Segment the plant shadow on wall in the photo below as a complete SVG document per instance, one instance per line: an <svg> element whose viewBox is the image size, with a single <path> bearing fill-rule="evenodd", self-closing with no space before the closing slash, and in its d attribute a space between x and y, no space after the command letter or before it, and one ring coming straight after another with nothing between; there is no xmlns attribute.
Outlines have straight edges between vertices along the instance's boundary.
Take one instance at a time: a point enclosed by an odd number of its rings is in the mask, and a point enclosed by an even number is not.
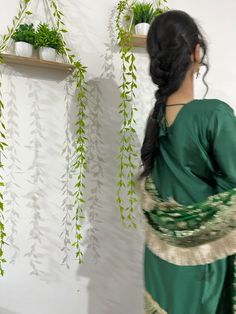
<svg viewBox="0 0 236 314"><path fill-rule="evenodd" d="M28 245L25 256L28 257L30 265L30 274L38 276L43 280L48 282L53 278L59 278L60 272L60 266L51 253L50 247L59 247L57 234L51 235L51 231L45 227L45 222L49 217L51 220L55 221L55 217L52 219L50 215L52 211L45 211L45 208L52 207L52 204L45 203L48 192L53 188L48 183L48 177L45 172L46 165L45 160L46 149L45 130L51 126L52 120L49 124L44 118L47 114L52 99L57 99L55 91L46 86L48 81L59 83L65 79L65 73L58 71L49 71L42 69L14 65L14 77L19 79L22 78L28 79L28 88L29 92L28 97L30 101L30 138L29 145L25 147L32 156L31 164L26 170L21 172L26 176L29 187L29 193L22 195L26 201L26 205L30 216L30 223L28 231ZM46 95L47 99L42 99L41 89L44 89ZM61 154L60 147L55 148L57 156ZM10 223L13 224L13 211L10 217ZM45 257L47 256L47 267L45 269ZM57 145L57 141L53 141L53 146ZM14 230L12 226L11 234L14 235ZM58 138L58 134L52 138ZM51 89L46 93L47 88ZM45 73L47 74L45 81ZM53 127L56 131L56 126ZM11 212L14 209L10 208Z"/></svg>
<svg viewBox="0 0 236 314"><path fill-rule="evenodd" d="M31 270L30 274L42 277L45 273L43 266L43 259L47 253L43 250L42 246L45 241L46 235L45 220L45 212L43 209L48 207L45 201L47 198L47 184L45 181L46 177L45 166L45 146L42 144L46 142L43 125L43 109L40 100L40 83L36 80L29 79L29 97L31 105L30 120L30 124L31 128L30 133L30 141L27 147L33 156L31 163L27 170L28 178L28 182L30 186L30 191L25 196L27 203L26 204L30 211L29 249L25 256L29 258Z"/></svg>
<svg viewBox="0 0 236 314"><path fill-rule="evenodd" d="M25 14L30 15L33 13L29 10L31 0L23 0L20 4L18 14L14 17L12 28L8 28L8 34L3 35L3 42L0 48L3 53L8 47L10 39L14 37L16 44L19 39L21 43L25 38L26 33L32 35L32 41L27 43L27 47L33 44L37 47L44 48L55 48L60 53L66 55L68 61L75 69L73 76L77 91L76 99L78 104L78 111L76 125L75 157L74 166L78 171L77 175L76 190L75 192L76 212L73 218L75 222L75 239L72 245L76 250L76 257L80 263L83 253L80 249L80 241L81 237L80 230L82 226L80 224L80 219L84 218L82 204L84 201L82 187L85 187L81 180L84 176L83 171L86 165L86 161L84 155L86 139L83 135L85 132L84 113L86 106L85 99L84 76L87 70L70 50L65 42L63 33L67 32L63 19L63 13L58 9L57 2L53 0L47 2L48 8L51 14L53 24L56 28L51 39L51 30L44 24L40 24L36 33L32 24L30 25L18 25ZM41 147L46 148L41 144L46 141L41 123L41 119L42 111L39 105L39 96L33 93L33 87L39 87L39 81L32 78L29 82L29 86L31 89L30 95L33 99L32 111L31 116L32 121L31 126L34 128L32 132L32 139L28 146L34 155L32 163L28 169L31 174L31 177L28 183L32 185L32 191L25 196L28 201L28 208L33 209L32 218L32 228L30 233L32 244L30 251L25 255L30 257L30 261L33 275L41 275L45 272L37 268L40 266L39 255L42 259L43 253L36 252L41 242L40 238L44 236L43 231L45 231L42 224L41 208L46 207L44 191L46 188L45 181L46 175ZM1 245L4 245L4 225L1 223ZM58 48L58 40L56 40L57 44L57 48L50 45L55 42L57 32L61 50ZM13 35L18 32L25 37L20 38ZM50 38L50 43L45 44L45 40ZM4 263L6 259L2 258L0 262ZM4 132L0 134L5 138ZM0 108L4 107L3 101ZM0 61L4 62L4 56ZM6 144L2 141L2 147ZM1 202L1 210L4 206ZM38 41L39 37L44 40ZM0 273L4 274L2 268ZM5 130L5 125L1 125Z"/></svg>
<svg viewBox="0 0 236 314"><path fill-rule="evenodd" d="M89 53L96 51L99 54L99 50L95 44L97 37L97 33L96 24L91 22L91 10L90 3L86 1L82 0L75 0L66 2L61 1L60 6L61 10L69 12L68 19L66 22L67 25L70 26L69 33L69 40L71 44L71 49L76 53L80 51L80 47L83 47L84 52ZM96 13L96 5L100 10L100 5L97 4L100 2L94 2L94 7L91 9ZM78 22L78 15L79 17L79 25Z"/></svg>
<svg viewBox="0 0 236 314"><path fill-rule="evenodd" d="M114 80L101 78L88 81L88 107L89 113L88 132L89 145L88 152L88 161L89 167L85 182L87 189L85 196L88 200L86 205L86 212L88 216L88 232L86 232L84 243L87 247L84 253L84 257L85 263L79 266L77 276L89 278L88 291L89 295L88 304L88 313L93 314L108 313L121 314L130 312L126 307L130 305L129 300L135 300L139 297L140 303L136 301L137 309L142 307L142 238L141 229L137 230L125 228L122 224L116 202L115 197L117 186L117 174L118 168L117 153L119 149L119 131L121 127L121 122L118 114L119 92L118 86ZM136 137L135 143L139 148L140 144Z"/></svg>
<svg viewBox="0 0 236 314"><path fill-rule="evenodd" d="M15 312L11 311L10 311L4 308L0 307L0 313L3 314L20 314L20 313L13 311Z"/></svg>
<svg viewBox="0 0 236 314"><path fill-rule="evenodd" d="M20 145L19 140L19 114L16 102L16 98L15 87L13 79L15 76L15 72L4 66L2 70L2 75L7 76L7 80L4 80L6 85L6 90L4 94L7 99L5 112L7 128L6 133L8 146L5 153L6 157L5 164L7 164L6 171L6 176L4 196L5 200L5 218L7 230L7 242L11 248L11 253L9 259L10 263L14 264L20 252L20 249L18 245L18 228L17 228L20 218L19 196L21 192L21 187L18 182L18 176L21 171L21 162L17 155L19 146Z"/></svg>

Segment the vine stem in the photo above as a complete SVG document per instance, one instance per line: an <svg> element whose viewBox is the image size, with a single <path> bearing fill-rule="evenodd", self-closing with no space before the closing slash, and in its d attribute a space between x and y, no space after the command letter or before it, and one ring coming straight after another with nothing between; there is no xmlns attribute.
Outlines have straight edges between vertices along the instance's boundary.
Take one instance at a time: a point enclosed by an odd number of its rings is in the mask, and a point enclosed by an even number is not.
<svg viewBox="0 0 236 314"><path fill-rule="evenodd" d="M133 115L135 110L137 110L133 104L135 95L134 90L137 86L136 81L136 73L135 58L133 48L131 42L133 34L131 32L133 18L132 5L135 3L129 4L129 0L120 0L117 7L118 11L116 19L116 28L118 32L118 39L120 46L120 54L122 62L122 74L121 76L122 82L120 86L120 92L121 102L119 106L119 113L122 114L123 121L120 133L121 136L119 157L120 161L117 197L116 199L119 206L122 223L124 224L126 218L134 228L136 224L133 220L134 205L137 200L134 196L136 191L134 189L134 169L135 167L133 158L138 154L134 154L134 135L136 132L133 126L135 122ZM121 19L123 15L126 11L130 11L132 13L130 24L123 27ZM129 206L125 209L123 205L122 190L124 187L127 191ZM125 170L127 170L126 178L127 182L125 182ZM127 217L124 216L126 212Z"/></svg>
<svg viewBox="0 0 236 314"><path fill-rule="evenodd" d="M77 180L75 187L76 191L74 193L75 200L74 205L76 208L74 217L76 230L75 231L75 241L71 244L76 250L76 257L79 261L80 265L83 261L83 253L81 249L81 240L83 239L81 231L82 227L82 221L85 217L84 214L83 205L85 202L83 195L83 190L85 187L83 181L85 177L84 171L85 172L87 164L85 156L85 148L87 140L85 136L86 102L86 92L85 81L86 67L79 61L75 59L75 55L68 53L69 49L63 36L63 31L67 33L67 29L60 29L65 25L62 19L63 14L58 8L57 4L55 0L51 0L51 6L54 8L55 12L50 11L53 17L54 23L61 33L64 45L64 49L70 64L73 64L76 68L73 74L73 79L75 80L77 91L77 101L79 106L77 115L78 119L76 123L76 134L77 138L75 144L76 147L75 152L76 157L73 165L75 170L78 171Z"/></svg>
<svg viewBox="0 0 236 314"><path fill-rule="evenodd" d="M3 43L1 47L0 48L0 52L3 53L7 47L7 46L10 41L13 34L17 28L20 24L23 18L24 18L24 14L29 10L31 4L31 0L24 0L25 7L22 12L21 10L20 13L20 17L15 16L17 17L14 18L18 21L17 22L14 26L6 36L8 36L8 39L4 42L3 40ZM21 3L20 5L20 10L21 8Z"/></svg>
<svg viewBox="0 0 236 314"><path fill-rule="evenodd" d="M55 17L52 12L51 6L49 2L49 0L45 0L47 5L49 9L49 10L52 20L54 27L57 28L57 25ZM69 59L68 51L65 49L66 56L69 63L72 64L70 57ZM59 30L61 35L64 42L65 44L65 39L63 34L64 33L60 31L60 28ZM54 2L53 0L52 3Z"/></svg>
<svg viewBox="0 0 236 314"><path fill-rule="evenodd" d="M7 262L6 261L3 252L3 247L6 243L5 240L6 236L4 222L4 206L3 195L1 191L0 193L0 275L3 276L4 274L4 270L2 264ZM2 160L2 156L4 153L4 149L7 145L5 141L6 137L5 133L6 129L6 128L2 120L3 116L4 104L3 102L1 89L2 87L2 83L0 80L0 124L1 128L0 135L1 138L0 143L0 169L4 168L3 167ZM3 178L1 174L0 176L0 187L4 186ZM3 62L3 60L1 56L0 59L0 66ZM2 78L2 72L1 74L1 80Z"/></svg>

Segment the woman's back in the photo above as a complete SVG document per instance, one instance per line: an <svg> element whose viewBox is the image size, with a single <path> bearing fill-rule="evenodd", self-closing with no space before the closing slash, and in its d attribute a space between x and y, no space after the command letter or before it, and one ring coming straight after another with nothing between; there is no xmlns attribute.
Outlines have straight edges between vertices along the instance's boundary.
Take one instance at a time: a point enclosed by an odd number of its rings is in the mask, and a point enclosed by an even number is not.
<svg viewBox="0 0 236 314"><path fill-rule="evenodd" d="M152 172L152 176L158 188L160 195L163 199L167 199L171 197L183 204L190 204L196 202L202 201L210 195L236 187L236 166L234 157L236 153L236 138L235 134L236 126L236 122L232 108L222 101L217 99L196 99L182 106L170 128L162 124L159 136L159 141L160 149L155 160L154 168Z"/></svg>
<svg viewBox="0 0 236 314"><path fill-rule="evenodd" d="M159 150L154 163L154 167L151 173L159 194L162 199L172 198L178 202L186 205L204 201L207 197L236 187L236 163L235 159L236 153L236 119L232 108L223 101L216 99L196 99L184 105L169 128L163 122L159 135ZM233 258L221 259L221 251L231 246L228 240L224 242L225 248L220 244L205 245L186 248L178 248L164 243L147 224L145 235L146 239L144 264L145 284L145 298L147 313L158 313L173 314L232 314L232 299Z"/></svg>

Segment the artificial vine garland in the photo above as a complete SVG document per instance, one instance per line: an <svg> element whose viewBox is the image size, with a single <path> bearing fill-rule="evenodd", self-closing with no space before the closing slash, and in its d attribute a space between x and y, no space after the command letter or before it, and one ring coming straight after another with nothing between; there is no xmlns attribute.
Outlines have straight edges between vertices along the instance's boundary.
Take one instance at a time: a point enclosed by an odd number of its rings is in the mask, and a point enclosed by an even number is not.
<svg viewBox="0 0 236 314"><path fill-rule="evenodd" d="M5 244L5 238L6 236L4 222L4 210L3 195L1 191L0 193L0 275L3 276L4 274L3 263L7 262L6 261L3 254L3 247ZM7 145L5 141L6 137L5 132L6 129L4 124L2 120L4 107L4 102L3 104L1 89L2 84L0 81L0 155L1 157L4 153L4 149ZM1 175L0 176L0 186L3 187L4 185L3 179ZM0 170L1 168L2 170L3 166L1 159L0 160ZM2 58L0 58L0 64L4 63L3 62Z"/></svg>
<svg viewBox="0 0 236 314"><path fill-rule="evenodd" d="M118 178L118 188L116 200L119 206L122 223L127 219L131 226L136 227L137 226L132 216L137 202L135 187L135 159L138 155L135 149L135 145L134 138L136 134L134 126L136 122L134 118L134 113L137 109L134 104L135 90L137 87L137 80L136 75L137 69L135 63L136 60L132 43L133 35L132 25L134 16L133 13L133 8L137 3L137 1L131 0L120 0L117 6L117 14L115 24L116 25L117 37L120 47L119 51L122 63L122 82L120 86L120 95L121 101L119 105L119 113L122 115L123 123L120 133L121 137L120 144L120 149L118 157L120 162ZM166 6L167 0L156 0L156 15L158 15L170 9ZM122 193L123 189L128 194L129 207L125 208Z"/></svg>
<svg viewBox="0 0 236 314"><path fill-rule="evenodd" d="M50 11L53 10L52 18L63 39L64 47L64 51L70 64L74 65L75 69L72 75L76 85L77 93L78 111L76 125L75 160L73 165L78 174L75 186L74 198L75 212L73 219L75 222L75 239L72 245L76 250L76 257L81 264L83 261L83 253L81 249L81 243L82 235L81 231L82 225L82 221L85 217L84 215L83 204L85 203L83 190L85 186L83 182L85 178L85 172L87 164L85 153L86 153L86 145L87 139L85 135L86 131L86 126L85 122L86 118L86 91L85 82L86 68L75 56L67 46L63 34L67 32L65 28L65 24L63 21L63 13L58 8L57 2L54 0L46 0ZM3 36L3 41L0 47L0 53L2 53L6 48L13 34L23 18L25 14L30 15L33 13L29 10L29 6L32 0L21 0L19 10L17 14L14 18L12 28L8 28L8 33ZM3 256L3 246L5 243L5 238L3 212L4 205L3 204L3 196L0 192L0 274L3 275L4 271L2 268L2 263L6 262ZM0 131L1 140L0 141L0 154L2 154L6 145L5 140L5 126L2 121L2 114L4 107L2 99L1 90L0 91L0 126L3 128ZM0 176L0 186L4 185L2 178ZM4 63L3 58L0 56L0 64ZM0 163L0 169L4 166ZM1 88L1 81L0 83L0 90Z"/></svg>
<svg viewBox="0 0 236 314"><path fill-rule="evenodd" d="M122 62L122 84L119 86L121 101L119 105L119 112L122 116L123 120L123 124L120 133L121 137L120 144L120 149L118 157L120 162L118 178L118 188L116 200L119 206L122 223L128 220L129 226L136 227L137 226L133 217L132 216L135 210L135 205L137 202L135 187L135 163L134 159L139 155L135 151L134 136L135 138L136 132L134 126L136 122L134 118L134 113L137 109L134 104L134 99L135 95L134 91L137 87L136 80L137 82L136 73L135 57L132 44L131 44L133 35L127 24L123 25L123 15L130 7L129 0L120 0L117 7L116 28L118 35L118 39L120 46L120 55ZM122 195L123 188L127 193L128 197L129 207L125 207ZM127 174L127 183L125 177Z"/></svg>
<svg viewBox="0 0 236 314"><path fill-rule="evenodd" d="M86 112L86 89L85 82L86 68L80 61L76 59L75 55L70 52L70 48L68 48L64 39L63 33L69 32L65 28L65 24L63 21L63 14L58 8L56 1L52 0L51 3L51 7L54 11L53 15L56 22L56 26L60 32L62 36L65 49L65 53L70 63L74 65L76 69L73 73L73 77L75 81L77 90L77 95L78 109L76 125L76 141L74 169L78 172L76 185L75 186L76 190L74 194L75 198L75 204L76 210L73 219L75 222L75 230L76 234L75 237L75 241L71 244L76 250L76 258L78 258L80 265L83 261L83 253L81 249L81 245L82 235L81 231L82 225L82 220L85 219L83 207L84 203L85 203L83 190L85 186L83 182L85 178L85 172L87 165L86 155L85 157L87 139L85 135L86 129L85 121L87 117Z"/></svg>

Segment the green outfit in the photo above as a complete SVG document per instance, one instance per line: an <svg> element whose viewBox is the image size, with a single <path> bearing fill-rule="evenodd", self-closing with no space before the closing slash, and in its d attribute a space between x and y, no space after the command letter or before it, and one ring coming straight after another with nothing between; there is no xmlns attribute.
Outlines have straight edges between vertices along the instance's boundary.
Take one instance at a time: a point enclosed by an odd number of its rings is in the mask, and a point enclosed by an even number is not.
<svg viewBox="0 0 236 314"><path fill-rule="evenodd" d="M236 118L231 107L221 100L215 99L195 99L182 107L172 125L168 127L163 123L159 134L160 150L156 157L151 177L162 200L173 199L179 203L187 206L196 203L203 202L211 195L227 191L236 187ZM145 314L233 314L232 296L234 260L236 251L236 247L231 248L229 241L224 245L220 244L218 253L217 242L213 242L205 245L196 245L195 251L187 247L182 250L177 247L166 246L153 232L149 227L149 240L145 242L144 259L144 277L147 303Z"/></svg>

